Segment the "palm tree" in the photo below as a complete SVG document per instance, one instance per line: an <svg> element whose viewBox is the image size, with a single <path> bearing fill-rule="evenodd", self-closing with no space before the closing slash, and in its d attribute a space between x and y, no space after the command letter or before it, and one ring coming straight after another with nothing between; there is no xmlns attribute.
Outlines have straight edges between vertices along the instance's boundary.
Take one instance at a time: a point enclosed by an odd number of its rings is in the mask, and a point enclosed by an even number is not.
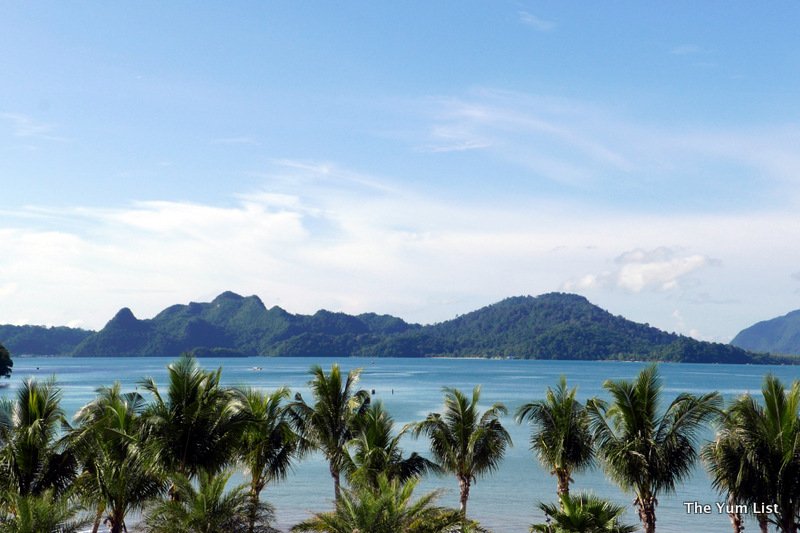
<svg viewBox="0 0 800 533"><path fill-rule="evenodd" d="M311 519L296 525L290 530L294 533L314 532L337 533L367 532L372 533L441 533L454 531L462 521L461 513L432 505L441 492L437 491L426 494L417 500L412 502L413 492L419 480L413 479L403 482L396 479L391 481L384 475L378 475L376 487L362 486L354 489L342 491L334 511L326 513L318 513Z"/></svg>
<svg viewBox="0 0 800 533"><path fill-rule="evenodd" d="M146 503L164 492L165 484L155 462L143 452L141 414L145 407L145 400L137 393L122 393L119 382L112 386L99 388L97 398L82 408L74 417L79 426L73 430L70 437L72 444L85 468L76 484L88 500L96 502L97 510L92 533L97 533L103 513L107 510L107 519L113 533L121 533L125 527L125 518L130 511L143 509Z"/></svg>
<svg viewBox="0 0 800 533"><path fill-rule="evenodd" d="M682 394L672 401L663 413L659 410L662 388L656 365L644 369L634 381L606 381L603 386L612 396L613 402L610 406L602 400L591 399L587 405L599 454L603 460L607 474L624 490L633 492L640 519L646 533L655 533L657 498L661 492L674 492L676 484L689 475L697 455L696 446L698 435L704 424L719 408L721 400L718 393L711 393L701 396Z"/></svg>
<svg viewBox="0 0 800 533"><path fill-rule="evenodd" d="M624 507L611 503L592 494L583 493L573 496L567 493L563 493L559 495L560 504L556 505L540 503L539 507L548 518L548 522L544 524L536 524L531 526L530 531L542 533L633 533L637 528L630 525L622 524L620 520L625 511Z"/></svg>
<svg viewBox="0 0 800 533"><path fill-rule="evenodd" d="M226 491L226 485L233 472L226 471L216 474L211 474L201 469L196 472L196 486L185 476L179 474L175 478L177 499L161 501L148 512L144 528L147 533L246 533L251 530L249 523L251 512L247 485L240 485ZM272 510L265 504L260 504L255 529L256 533L277 533L268 525L272 518Z"/></svg>
<svg viewBox="0 0 800 533"><path fill-rule="evenodd" d="M10 378L12 370L13 364L10 353L4 346L0 344L0 377Z"/></svg>
<svg viewBox="0 0 800 533"><path fill-rule="evenodd" d="M68 426L60 406L61 392L52 379L41 382L27 378L17 392L15 401L0 402L0 442L3 446L0 450L0 479L4 485L15 490L21 495L38 495L51 488L57 496L63 493L70 487L76 475L77 464L73 455L59 435L62 428Z"/></svg>
<svg viewBox="0 0 800 533"><path fill-rule="evenodd" d="M141 386L152 394L153 400L143 414L147 442L152 452L158 459L164 470L192 478L202 469L211 472L218 472L235 460L235 454L246 421L236 394L230 389L220 386L221 368L212 372L201 369L194 358L184 354L177 362L168 365L169 383L166 397L162 396L154 380L150 378L141 382Z"/></svg>
<svg viewBox="0 0 800 533"><path fill-rule="evenodd" d="M736 408L730 408L720 416L721 422L714 441L708 442L702 449L701 456L712 479L712 486L724 496L728 504L728 512L734 533L740 533L744 530L743 517L737 505L751 505L760 503L763 497L770 493L771 489L766 483L766 478L752 465L745 443L743 432L745 422ZM762 531L766 532L768 528L767 517L762 513L756 513Z"/></svg>
<svg viewBox="0 0 800 533"><path fill-rule="evenodd" d="M797 533L797 517L800 512L800 381L795 381L788 392L778 378L768 375L762 388L763 405L748 394L739 398L729 407L730 422L735 431L731 436L744 453L744 460L740 463L742 482L748 491L738 496L755 505L757 511L768 511L757 516L762 530L766 530L767 520L771 520L784 533ZM773 506L769 511L767 505Z"/></svg>
<svg viewBox="0 0 800 533"><path fill-rule="evenodd" d="M405 458L399 444L402 437L410 428L403 428L397 434L393 435L394 421L380 401L371 404L362 417L356 421L354 430L355 436L348 444L353 450L349 457L348 472L348 480L352 483L364 483L376 489L378 483L378 479L381 474L385 475L389 481L396 479L401 483L429 472L439 472L439 466L414 452Z"/></svg>
<svg viewBox="0 0 800 533"><path fill-rule="evenodd" d="M568 495L572 473L581 471L592 466L594 457L593 441L589 425L589 417L583 405L575 399L577 389L567 389L566 379L562 376L555 391L548 387L545 400L528 403L520 407L516 414L517 423L528 422L532 427L531 440L531 449L538 457L541 464L557 477L557 496Z"/></svg>
<svg viewBox="0 0 800 533"><path fill-rule="evenodd" d="M298 434L314 448L320 450L328 461L330 474L333 480L335 500L340 496L340 477L347 464L346 444L353 438L354 421L364 414L369 405L370 397L366 390L355 390L360 374L360 369L351 370L343 381L339 366L334 363L328 375L318 365L312 366L310 373L313 377L309 383L315 403L311 405L306 404L299 392L295 396L295 401L290 404L288 413Z"/></svg>
<svg viewBox="0 0 800 533"><path fill-rule="evenodd" d="M500 422L500 417L508 412L502 403L494 404L482 414L478 411L478 403L480 396L480 387L476 385L470 401L459 389L445 388L444 413L430 413L425 420L413 425L413 435L425 434L430 440L431 450L436 461L444 471L455 475L459 483L460 497L460 513L466 518L467 504L471 485L478 478L493 472L497 469L504 456L507 447L512 445L511 437Z"/></svg>
<svg viewBox="0 0 800 533"><path fill-rule="evenodd" d="M250 476L249 499L250 497L249 533L254 533L260 502L260 494L269 483L286 479L294 460L301 450L300 439L294 432L289 422L285 407L281 404L289 397L289 389L280 387L270 395L250 388L240 391L244 414L247 420L247 424L241 443L240 459L247 469Z"/></svg>
<svg viewBox="0 0 800 533"><path fill-rule="evenodd" d="M46 489L37 495L22 495L12 489L4 496L7 501L7 508L14 509L14 513L0 512L0 533L76 533L91 520L78 516L79 510L74 500L66 495L58 495L51 489Z"/></svg>

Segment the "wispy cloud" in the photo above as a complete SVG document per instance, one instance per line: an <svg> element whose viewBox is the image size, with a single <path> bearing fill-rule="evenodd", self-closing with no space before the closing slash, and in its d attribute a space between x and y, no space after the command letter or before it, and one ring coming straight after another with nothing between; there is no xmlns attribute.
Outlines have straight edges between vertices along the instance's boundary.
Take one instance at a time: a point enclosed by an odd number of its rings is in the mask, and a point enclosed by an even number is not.
<svg viewBox="0 0 800 533"><path fill-rule="evenodd" d="M237 137L226 137L214 139L211 142L211 144L218 145L240 145L257 146L261 144L255 139L251 137L245 136L239 136Z"/></svg>
<svg viewBox="0 0 800 533"><path fill-rule="evenodd" d="M553 30L556 26L555 22L543 19L532 14L522 10L518 12L520 22L541 32L547 32Z"/></svg>
<svg viewBox="0 0 800 533"><path fill-rule="evenodd" d="M482 151L486 156L524 170L530 180L548 181L561 186L564 193L604 193L595 197L597 201L641 209L664 205L663 198L669 197L672 209L692 209L699 195L705 197L716 209L742 208L743 196L733 192L751 188L752 194L747 196L747 207L758 201L771 204L798 200L798 188L785 186L800 181L800 155L797 151L798 126L784 124L745 128L680 128L656 127L615 111L578 100L487 89L480 89L459 97L428 99L428 129L420 149L432 152Z"/></svg>
<svg viewBox="0 0 800 533"><path fill-rule="evenodd" d="M673 47L670 51L671 54L680 56L685 55L691 55L704 54L709 52L705 49L695 44L684 44Z"/></svg>
<svg viewBox="0 0 800 533"><path fill-rule="evenodd" d="M39 121L25 114L15 113L0 113L0 118L4 119L10 124L12 133L15 137L47 140L52 141L64 141L69 140L64 137L55 135L56 125Z"/></svg>

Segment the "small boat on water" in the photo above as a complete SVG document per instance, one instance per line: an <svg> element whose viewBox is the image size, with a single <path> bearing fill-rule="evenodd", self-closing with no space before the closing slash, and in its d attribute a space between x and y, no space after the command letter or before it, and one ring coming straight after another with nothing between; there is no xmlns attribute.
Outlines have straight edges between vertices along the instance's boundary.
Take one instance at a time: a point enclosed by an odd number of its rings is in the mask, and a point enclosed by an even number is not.
<svg viewBox="0 0 800 533"><path fill-rule="evenodd" d="M263 368L258 366L251 367L250 371L259 371L263 370Z"/></svg>

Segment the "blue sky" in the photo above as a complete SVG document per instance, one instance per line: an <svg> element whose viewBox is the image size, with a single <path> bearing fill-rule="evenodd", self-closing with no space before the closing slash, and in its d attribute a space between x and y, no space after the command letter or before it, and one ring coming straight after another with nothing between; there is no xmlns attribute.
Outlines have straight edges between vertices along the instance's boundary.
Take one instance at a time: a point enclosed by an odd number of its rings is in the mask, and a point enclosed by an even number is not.
<svg viewBox="0 0 800 533"><path fill-rule="evenodd" d="M508 296L564 290L580 293L616 314L704 339L727 340L749 324L799 307L800 271L798 189L800 174L800 58L796 28L800 4L755 5L742 2L599 3L475 2L294 2L160 3L41 2L0 5L0 323L71 324L98 329L122 305L147 318L171 303L209 299L225 289L256 295L296 313L319 309L389 312L419 322L440 321Z"/></svg>

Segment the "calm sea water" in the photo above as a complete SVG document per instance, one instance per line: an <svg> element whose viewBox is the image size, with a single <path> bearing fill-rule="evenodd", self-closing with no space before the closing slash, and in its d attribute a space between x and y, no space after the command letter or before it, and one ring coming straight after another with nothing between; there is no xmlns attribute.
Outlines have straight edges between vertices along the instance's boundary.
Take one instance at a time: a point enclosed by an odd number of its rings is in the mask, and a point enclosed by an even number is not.
<svg viewBox="0 0 800 533"><path fill-rule="evenodd" d="M240 358L234 359L202 359L201 364L207 368L223 367L223 381L230 385L247 385L267 389L286 385L310 398L306 385L309 367L316 363L328 369L333 362L339 362L343 369L363 368L361 387L375 392L374 399L382 400L400 427L406 423L419 420L442 407L442 387L447 386L469 391L476 385L482 385L482 405L487 406L494 402L504 402L512 415L521 404L543 398L547 387L555 385L560 375L566 375L569 386L578 386L580 399L596 396L605 397L602 382L606 379L632 378L644 367L640 363L438 359L345 359L336 361L324 358ZM515 425L510 415L506 421L514 443L498 472L474 485L470 493L469 514L496 533L513 533L527 531L530 523L544 521L536 502L555 500L556 481L535 461L529 448L527 427ZM63 405L70 417L82 405L91 400L97 387L120 381L126 389L133 389L141 378L151 376L161 385L166 379L165 366L173 359L120 357L110 358L19 357L15 361L14 373L9 387L0 389L0 396L10 396L25 376L44 378L55 374L64 396ZM717 390L728 400L744 392L759 393L764 374L771 372L787 382L798 378L798 367L719 365L660 364L667 400L681 392L700 393ZM328 510L331 505L333 490L326 463L315 455L298 465L288 480L267 488L263 496L276 507L278 525L284 529L307 517L311 511ZM726 515L688 515L682 502L691 501L712 504L720 499L711 488L709 478L700 467L675 494L661 497L657 511L658 531L708 533L731 530ZM587 489L625 505L630 505L632 498L605 479L600 469L576 475L573 490ZM430 477L418 486L419 492L442 488L447 489L439 503L455 507L458 501L457 482L451 477ZM405 450L427 453L427 442L408 438L405 442ZM628 522L639 525L632 508L627 515Z"/></svg>

